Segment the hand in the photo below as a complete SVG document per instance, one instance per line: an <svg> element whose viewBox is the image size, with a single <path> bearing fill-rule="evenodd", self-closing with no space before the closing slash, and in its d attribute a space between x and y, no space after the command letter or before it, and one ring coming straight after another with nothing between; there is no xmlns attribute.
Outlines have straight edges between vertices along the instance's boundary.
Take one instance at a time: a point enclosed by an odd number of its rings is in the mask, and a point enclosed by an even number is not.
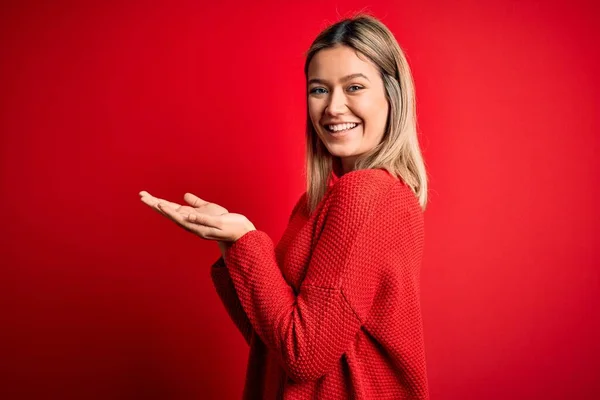
<svg viewBox="0 0 600 400"><path fill-rule="evenodd" d="M184 200L192 206L182 205L152 196L146 190L139 193L142 201L163 215L169 218L185 229L199 236L204 239L218 241L222 252L226 249L226 242L234 242L248 232L255 229L254 225L243 215L235 213L230 213L224 208L216 204L205 201L190 193L184 194Z"/></svg>

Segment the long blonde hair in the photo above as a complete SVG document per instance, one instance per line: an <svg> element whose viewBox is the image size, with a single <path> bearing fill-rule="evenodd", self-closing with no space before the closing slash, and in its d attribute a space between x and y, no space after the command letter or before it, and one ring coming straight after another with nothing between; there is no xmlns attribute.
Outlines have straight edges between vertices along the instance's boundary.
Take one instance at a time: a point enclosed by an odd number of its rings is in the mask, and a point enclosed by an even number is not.
<svg viewBox="0 0 600 400"><path fill-rule="evenodd" d="M318 51L339 45L345 45L361 53L378 67L384 84L387 99L390 104L386 130L380 143L371 150L357 157L353 170L376 168L383 168L397 178L401 178L415 194L423 211L427 202L427 176L424 162L418 142L414 85L411 72L404 54L390 30L376 18L365 14L359 14L353 17L342 20L328 27L317 36L307 53L305 64L305 76L308 81L308 68L311 60ZM310 213L314 210L325 194L329 177L333 169L333 157L316 134L309 115L307 106L306 143L306 162L307 204Z"/></svg>

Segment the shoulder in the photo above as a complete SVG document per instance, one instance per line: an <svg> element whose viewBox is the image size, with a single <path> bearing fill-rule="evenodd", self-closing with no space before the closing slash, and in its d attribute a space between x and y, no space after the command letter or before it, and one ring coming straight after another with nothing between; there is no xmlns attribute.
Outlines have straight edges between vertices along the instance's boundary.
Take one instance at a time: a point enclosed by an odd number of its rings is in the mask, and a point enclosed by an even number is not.
<svg viewBox="0 0 600 400"><path fill-rule="evenodd" d="M329 211L340 213L347 217L350 214L358 216L360 220L369 220L376 215L376 224L386 219L403 220L409 219L416 223L422 224L424 216L417 197L408 185L400 178L396 177L384 169L367 169L354 171L344 175L337 181L332 189L332 193Z"/></svg>
<svg viewBox="0 0 600 400"><path fill-rule="evenodd" d="M412 202L418 206L418 201L410 189L401 179L397 178L383 168L356 170L345 174L336 180L326 195L321 212L328 213L338 211L344 214L356 212L363 214L368 214L378 207L399 199L402 206ZM308 195L305 191L300 195L291 212L290 219L306 206Z"/></svg>
<svg viewBox="0 0 600 400"><path fill-rule="evenodd" d="M348 172L337 180L331 189L332 206L342 207L346 209L368 209L384 202L391 189L400 182L387 171L383 169L366 169Z"/></svg>

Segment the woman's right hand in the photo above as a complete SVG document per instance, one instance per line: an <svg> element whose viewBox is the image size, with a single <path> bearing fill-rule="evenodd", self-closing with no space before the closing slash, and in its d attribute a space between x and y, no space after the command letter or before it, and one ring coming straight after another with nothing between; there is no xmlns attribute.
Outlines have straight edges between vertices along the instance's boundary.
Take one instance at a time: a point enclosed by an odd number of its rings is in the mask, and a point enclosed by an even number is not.
<svg viewBox="0 0 600 400"><path fill-rule="evenodd" d="M201 213L215 216L230 213L227 209L217 204L206 201L198 197L191 193L185 193L184 197L184 201L190 205L180 205L151 195L145 191L141 191L140 195L143 202L149 205L158 212L165 216L167 215L158 207L158 203L166 203L175 209L182 211L189 210L189 211L194 210ZM218 241L217 242L223 256L224 257L226 251L230 244L226 242Z"/></svg>

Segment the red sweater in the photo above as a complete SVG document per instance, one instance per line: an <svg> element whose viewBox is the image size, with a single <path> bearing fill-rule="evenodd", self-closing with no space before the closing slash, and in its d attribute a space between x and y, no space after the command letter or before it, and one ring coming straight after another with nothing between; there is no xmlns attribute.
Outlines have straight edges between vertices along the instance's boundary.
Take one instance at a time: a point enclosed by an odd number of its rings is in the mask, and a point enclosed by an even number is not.
<svg viewBox="0 0 600 400"><path fill-rule="evenodd" d="M349 171L340 178L333 174L326 195L311 216L306 210L306 193L302 195L293 210L287 228L276 247L267 234L259 230L249 232L237 240L211 268L212 281L230 316L250 346L250 350L243 398L251 399L428 399L428 387L419 294L419 277L424 241L423 213L411 189L383 169Z"/></svg>

